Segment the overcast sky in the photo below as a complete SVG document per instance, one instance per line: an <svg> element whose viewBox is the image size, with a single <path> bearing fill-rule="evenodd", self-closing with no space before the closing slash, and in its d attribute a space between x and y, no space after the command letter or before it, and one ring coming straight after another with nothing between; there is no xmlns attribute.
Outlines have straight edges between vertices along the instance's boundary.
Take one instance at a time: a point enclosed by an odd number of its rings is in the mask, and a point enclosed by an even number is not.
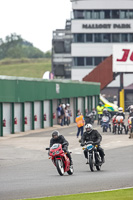
<svg viewBox="0 0 133 200"><path fill-rule="evenodd" d="M65 28L65 23L66 19L70 19L70 16L72 4L69 0L0 0L0 38L5 39L5 36L12 34L10 33L15 33L19 35L24 39L32 43L36 47L45 52L51 49L52 31L56 29L61 29Z"/></svg>

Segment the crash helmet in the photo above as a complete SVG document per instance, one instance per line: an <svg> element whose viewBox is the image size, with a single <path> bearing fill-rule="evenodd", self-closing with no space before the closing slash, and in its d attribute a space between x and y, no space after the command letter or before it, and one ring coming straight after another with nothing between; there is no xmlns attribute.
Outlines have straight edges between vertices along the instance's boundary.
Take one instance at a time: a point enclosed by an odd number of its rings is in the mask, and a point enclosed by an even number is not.
<svg viewBox="0 0 133 200"><path fill-rule="evenodd" d="M107 108L104 108L103 111L104 114L107 113Z"/></svg>
<svg viewBox="0 0 133 200"><path fill-rule="evenodd" d="M66 107L64 103L62 106L64 109Z"/></svg>
<svg viewBox="0 0 133 200"><path fill-rule="evenodd" d="M85 128L87 133L91 133L91 132L93 129L92 124L89 124L89 123L85 125Z"/></svg>
<svg viewBox="0 0 133 200"><path fill-rule="evenodd" d="M123 108L121 107L119 107L118 110L119 113L122 113L123 112Z"/></svg>
<svg viewBox="0 0 133 200"><path fill-rule="evenodd" d="M100 101L98 105L101 106L102 106L102 103Z"/></svg>
<svg viewBox="0 0 133 200"><path fill-rule="evenodd" d="M133 112L133 105L131 105L130 108L130 112Z"/></svg>
<svg viewBox="0 0 133 200"><path fill-rule="evenodd" d="M53 131L52 134L52 138L58 138L59 134L59 131Z"/></svg>

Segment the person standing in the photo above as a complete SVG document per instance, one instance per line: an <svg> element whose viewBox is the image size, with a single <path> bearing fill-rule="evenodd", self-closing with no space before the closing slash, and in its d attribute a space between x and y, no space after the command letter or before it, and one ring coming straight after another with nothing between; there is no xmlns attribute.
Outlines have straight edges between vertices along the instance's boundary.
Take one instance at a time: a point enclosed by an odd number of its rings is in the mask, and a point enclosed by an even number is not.
<svg viewBox="0 0 133 200"><path fill-rule="evenodd" d="M64 126L65 122L64 119L65 121L65 104L62 104L61 115L61 126Z"/></svg>
<svg viewBox="0 0 133 200"><path fill-rule="evenodd" d="M81 138L83 134L83 130L84 124L85 122L84 117L79 111L75 120L77 124L78 129L77 136L78 139L79 135L81 131Z"/></svg>
<svg viewBox="0 0 133 200"><path fill-rule="evenodd" d="M96 107L98 115L98 124L102 125L101 124L101 119L103 115L103 111L104 107L100 101L97 107Z"/></svg>
<svg viewBox="0 0 133 200"><path fill-rule="evenodd" d="M57 114L58 120L58 124L61 125L61 112L62 108L60 103L57 108Z"/></svg>

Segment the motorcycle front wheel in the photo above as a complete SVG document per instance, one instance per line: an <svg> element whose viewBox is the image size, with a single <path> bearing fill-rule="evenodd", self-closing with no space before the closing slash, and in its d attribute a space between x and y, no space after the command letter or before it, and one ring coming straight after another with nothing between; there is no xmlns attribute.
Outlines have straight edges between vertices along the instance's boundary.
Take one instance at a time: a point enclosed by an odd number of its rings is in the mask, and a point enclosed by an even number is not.
<svg viewBox="0 0 133 200"><path fill-rule="evenodd" d="M96 168L99 172L101 168L100 162L100 158L98 154L95 154L96 167Z"/></svg>
<svg viewBox="0 0 133 200"><path fill-rule="evenodd" d="M74 171L73 166L74 165L71 165L69 170L66 172L70 175L72 175Z"/></svg>
<svg viewBox="0 0 133 200"><path fill-rule="evenodd" d="M55 159L55 163L57 170L59 174L59 175L63 176L64 174L64 168L62 160L57 159L56 161Z"/></svg>
<svg viewBox="0 0 133 200"><path fill-rule="evenodd" d="M93 171L94 171L94 165L93 156L91 155L89 155L89 162L90 170Z"/></svg>

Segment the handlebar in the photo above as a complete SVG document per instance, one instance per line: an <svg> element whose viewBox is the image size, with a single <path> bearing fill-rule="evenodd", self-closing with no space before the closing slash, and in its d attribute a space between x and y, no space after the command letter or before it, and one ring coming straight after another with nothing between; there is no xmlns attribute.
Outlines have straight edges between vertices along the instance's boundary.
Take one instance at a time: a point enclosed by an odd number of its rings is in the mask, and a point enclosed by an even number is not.
<svg viewBox="0 0 133 200"><path fill-rule="evenodd" d="M81 146L84 146L90 144L94 145L95 143L92 141L87 141L89 142L85 142L84 145L81 143Z"/></svg>

